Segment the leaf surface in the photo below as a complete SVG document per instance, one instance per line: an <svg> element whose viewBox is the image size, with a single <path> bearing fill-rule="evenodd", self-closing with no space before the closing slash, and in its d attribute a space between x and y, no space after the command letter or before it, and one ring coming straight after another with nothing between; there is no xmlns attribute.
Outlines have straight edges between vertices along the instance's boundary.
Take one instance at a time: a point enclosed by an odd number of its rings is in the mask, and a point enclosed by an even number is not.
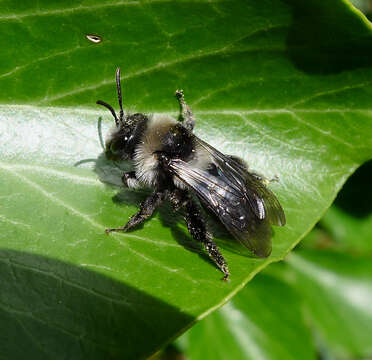
<svg viewBox="0 0 372 360"><path fill-rule="evenodd" d="M20 3L4 1L0 4L0 36L3 47L0 64L0 152L0 200L2 288L0 303L2 322L12 335L23 331L16 342L10 334L0 337L5 358L21 358L22 348L29 344L30 357L61 358L66 354L59 349L71 349L70 358L141 358L150 354L229 299L268 263L282 259L318 220L331 203L346 178L372 154L371 93L371 27L362 15L344 1L321 2L261 1L174 2L96 1L58 3L47 1ZM278 175L281 181L271 186L285 209L288 224L283 228L275 228L272 256L263 260L242 256L238 247L221 228L216 228L217 241L230 266L231 283L220 282L221 274L188 235L180 215L174 216L167 206L135 233L104 235L105 227L121 225L135 212L146 191L134 192L119 187L121 170L104 160L98 139L96 125L99 116L104 116L103 133L107 133L113 121L108 113L94 105L97 98L116 104L114 72L118 65L122 69L125 107L131 111L156 112L177 115L177 105L172 93L182 87L197 119L196 134L223 152L243 157L252 168L270 178ZM87 33L103 37L99 45L88 41Z"/></svg>
<svg viewBox="0 0 372 360"><path fill-rule="evenodd" d="M292 254L288 258L288 263L296 274L293 285L302 296L307 317L313 329L318 335L317 339L321 348L339 358L356 357L370 357L372 353L372 348L369 335L372 330L372 305L371 298L372 292L371 261L369 256L355 256L348 254L336 253L331 251L317 252L305 251Z"/></svg>
<svg viewBox="0 0 372 360"><path fill-rule="evenodd" d="M229 358L233 360L258 359L316 359L316 354L310 331L303 318L300 299L294 290L283 282L267 274L260 274L226 305L198 323L176 341L189 360L210 359L220 360Z"/></svg>

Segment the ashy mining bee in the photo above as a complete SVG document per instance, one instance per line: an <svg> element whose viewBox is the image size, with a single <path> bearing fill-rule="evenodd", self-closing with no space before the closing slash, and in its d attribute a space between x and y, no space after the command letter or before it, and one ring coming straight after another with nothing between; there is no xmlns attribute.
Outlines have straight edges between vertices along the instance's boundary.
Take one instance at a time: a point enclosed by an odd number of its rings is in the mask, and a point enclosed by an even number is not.
<svg viewBox="0 0 372 360"><path fill-rule="evenodd" d="M214 213L232 235L257 256L266 258L271 252L271 225L283 226L286 222L284 211L276 197L265 185L269 182L265 178L249 171L244 161L234 156L225 155L194 135L193 130L195 122L192 111L185 101L183 91L178 89L175 94L181 106L181 122L167 115L149 116L141 113L129 114L123 112L120 79L120 68L116 72L116 83L120 112L118 117L111 105L99 100L97 104L102 105L109 109L115 120L115 127L106 142L105 151L107 158L115 160L131 160L134 166L134 171L126 172L122 177L124 185L130 188L145 186L155 189L152 193L140 206L140 210L130 218L126 225L116 228L108 228L106 232L127 231L151 217L157 207L168 198L175 210L183 209L186 223L191 236L203 245L207 253L224 274L224 280L228 279L229 273L226 261L206 228L206 222L202 215L200 204Z"/></svg>

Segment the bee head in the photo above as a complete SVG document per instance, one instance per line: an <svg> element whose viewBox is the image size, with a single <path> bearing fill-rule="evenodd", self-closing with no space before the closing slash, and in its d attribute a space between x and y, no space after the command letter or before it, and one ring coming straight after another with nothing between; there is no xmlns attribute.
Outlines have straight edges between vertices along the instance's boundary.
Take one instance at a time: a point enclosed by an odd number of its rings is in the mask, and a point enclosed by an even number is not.
<svg viewBox="0 0 372 360"><path fill-rule="evenodd" d="M109 109L114 118L116 127L112 130L111 134L107 140L105 146L105 154L108 159L113 160L124 160L132 157L136 145L139 141L144 130L148 119L145 115L140 113L130 114L124 114L122 106L122 101L120 79L120 68L117 68L116 75L116 80L118 99L120 109L119 118L116 114L112 106L103 101L99 100L96 103Z"/></svg>

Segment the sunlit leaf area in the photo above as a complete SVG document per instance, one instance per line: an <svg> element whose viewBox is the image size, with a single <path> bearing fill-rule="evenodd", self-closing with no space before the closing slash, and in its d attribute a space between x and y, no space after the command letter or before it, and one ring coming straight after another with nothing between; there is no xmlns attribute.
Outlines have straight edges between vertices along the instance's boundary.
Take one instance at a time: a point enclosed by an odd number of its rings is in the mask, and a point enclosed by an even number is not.
<svg viewBox="0 0 372 360"><path fill-rule="evenodd" d="M341 0L152 0L0 1L0 204L0 359L178 359L372 359L372 219L371 215L372 101L372 25L362 11L368 14L368 2ZM207 214L208 227L229 266L231 277L227 282L199 243L193 241L184 222L182 209L176 213L166 201L149 220L132 232L105 234L105 228L123 226L152 190L124 188L121 176L134 165L129 162L107 160L102 147L115 121L108 110L95 104L100 98L118 109L115 78L116 67L120 67L125 112L179 117L179 105L174 95L181 88L196 118L194 134L224 153L242 158L253 172L278 181L268 184L284 208L287 225L273 228L272 253L268 258L256 258L235 241L218 220Z"/></svg>

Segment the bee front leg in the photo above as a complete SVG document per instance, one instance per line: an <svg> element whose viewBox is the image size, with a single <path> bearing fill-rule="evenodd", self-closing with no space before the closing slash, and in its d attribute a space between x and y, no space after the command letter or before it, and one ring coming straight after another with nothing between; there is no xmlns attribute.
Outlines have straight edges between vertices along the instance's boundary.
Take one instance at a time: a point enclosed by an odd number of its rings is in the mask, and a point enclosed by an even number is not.
<svg viewBox="0 0 372 360"><path fill-rule="evenodd" d="M175 94L180 104L181 108L181 112L180 116L182 120L183 124L188 130L192 131L194 127L195 123L195 120L192 112L190 108L186 103L184 99L184 95L183 90L176 90Z"/></svg>
<svg viewBox="0 0 372 360"><path fill-rule="evenodd" d="M139 211L130 218L126 225L118 228L109 228L104 231L108 234L111 232L118 232L120 231L125 232L134 227L140 224L150 217L151 217L154 212L159 205L163 202L167 195L167 191L154 191L145 201L141 203Z"/></svg>
<svg viewBox="0 0 372 360"><path fill-rule="evenodd" d="M125 172L122 177L122 181L125 186L131 189L135 189L140 187L140 184L136 177L135 171L131 171L129 172Z"/></svg>
<svg viewBox="0 0 372 360"><path fill-rule="evenodd" d="M185 210L185 220L189 231L192 237L197 241L202 243L209 256L224 274L223 280L227 280L230 275L226 261L216 245L212 240L210 234L207 232L206 223L203 217L199 206L190 196L187 191L177 189L170 194L170 199L173 205L176 209L183 207Z"/></svg>

